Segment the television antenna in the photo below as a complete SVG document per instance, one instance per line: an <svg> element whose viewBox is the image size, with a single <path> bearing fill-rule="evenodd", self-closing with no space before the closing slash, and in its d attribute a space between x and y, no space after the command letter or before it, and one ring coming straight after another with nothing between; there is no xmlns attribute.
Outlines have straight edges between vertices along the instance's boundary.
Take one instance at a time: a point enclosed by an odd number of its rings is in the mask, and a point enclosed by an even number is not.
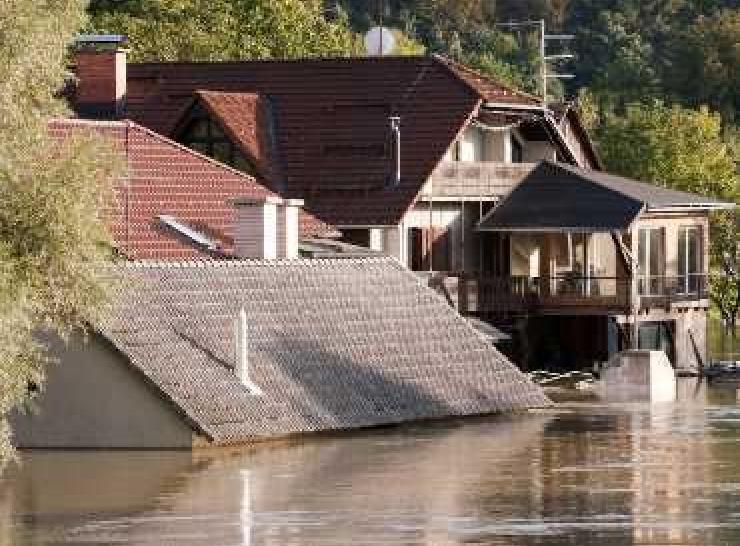
<svg viewBox="0 0 740 546"><path fill-rule="evenodd" d="M547 55L547 45L548 41L556 41L560 42L574 39L574 35L570 34L547 34L544 19L515 22L499 23L496 25L511 28L529 26L533 26L538 27L539 39L540 73L540 87L542 98L542 106L547 107L547 86L548 79L571 79L576 76L573 74L561 74L554 72L548 72L548 61L559 61L573 58L574 54L559 54Z"/></svg>

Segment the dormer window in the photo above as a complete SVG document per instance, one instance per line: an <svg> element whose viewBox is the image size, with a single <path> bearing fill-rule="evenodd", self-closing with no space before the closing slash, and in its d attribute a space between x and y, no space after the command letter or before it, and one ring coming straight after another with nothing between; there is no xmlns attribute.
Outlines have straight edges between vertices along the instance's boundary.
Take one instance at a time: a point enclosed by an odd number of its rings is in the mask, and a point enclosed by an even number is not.
<svg viewBox="0 0 740 546"><path fill-rule="evenodd" d="M208 156L220 162L231 166L246 173L255 174L255 168L234 145L217 123L206 117L192 120L181 133L179 139L182 144L198 152Z"/></svg>

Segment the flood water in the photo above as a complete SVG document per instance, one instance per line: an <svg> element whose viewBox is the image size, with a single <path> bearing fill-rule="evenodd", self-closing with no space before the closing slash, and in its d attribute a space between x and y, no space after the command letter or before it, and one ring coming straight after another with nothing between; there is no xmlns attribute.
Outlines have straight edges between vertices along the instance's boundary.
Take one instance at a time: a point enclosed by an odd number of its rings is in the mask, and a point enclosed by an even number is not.
<svg viewBox="0 0 740 546"><path fill-rule="evenodd" d="M564 404L552 411L507 418L487 418L393 428L304 440L300 443L264 446L250 451L192 453L184 452L25 452L22 467L10 472L0 484L0 544L253 545L601 545L719 545L740 544L740 408L734 388L709 387L691 380L680 383L681 401L662 405L609 405L582 402Z"/></svg>

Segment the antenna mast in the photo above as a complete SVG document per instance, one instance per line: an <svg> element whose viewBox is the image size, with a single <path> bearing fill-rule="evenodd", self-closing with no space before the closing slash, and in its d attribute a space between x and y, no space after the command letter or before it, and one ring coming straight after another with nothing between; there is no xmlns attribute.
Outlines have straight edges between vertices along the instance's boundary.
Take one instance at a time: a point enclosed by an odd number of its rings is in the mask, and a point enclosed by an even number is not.
<svg viewBox="0 0 740 546"><path fill-rule="evenodd" d="M530 26L537 27L539 36L540 78L540 88L542 100L542 106L547 108L547 97L548 79L552 78L565 79L574 78L575 74L560 74L548 71L548 61L556 61L573 58L573 54L563 54L547 55L547 42L551 40L553 41L572 40L575 35L567 34L546 34L545 19L500 23L496 25L511 28Z"/></svg>

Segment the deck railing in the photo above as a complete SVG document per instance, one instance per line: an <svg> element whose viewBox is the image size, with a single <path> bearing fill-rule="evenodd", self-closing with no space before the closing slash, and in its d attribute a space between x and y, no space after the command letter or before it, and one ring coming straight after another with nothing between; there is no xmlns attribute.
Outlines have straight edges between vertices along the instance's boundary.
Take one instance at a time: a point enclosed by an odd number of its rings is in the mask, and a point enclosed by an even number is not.
<svg viewBox="0 0 740 546"><path fill-rule="evenodd" d="M422 198L431 196L439 198L481 197L491 199L499 198L507 193L530 173L536 164L532 163L467 162L442 162L432 174L429 180L422 190Z"/></svg>
<svg viewBox="0 0 740 546"><path fill-rule="evenodd" d="M643 298L651 299L654 298L672 301L690 301L708 298L708 284L706 274L699 273L676 276L638 276L637 281L637 288L638 294Z"/></svg>

